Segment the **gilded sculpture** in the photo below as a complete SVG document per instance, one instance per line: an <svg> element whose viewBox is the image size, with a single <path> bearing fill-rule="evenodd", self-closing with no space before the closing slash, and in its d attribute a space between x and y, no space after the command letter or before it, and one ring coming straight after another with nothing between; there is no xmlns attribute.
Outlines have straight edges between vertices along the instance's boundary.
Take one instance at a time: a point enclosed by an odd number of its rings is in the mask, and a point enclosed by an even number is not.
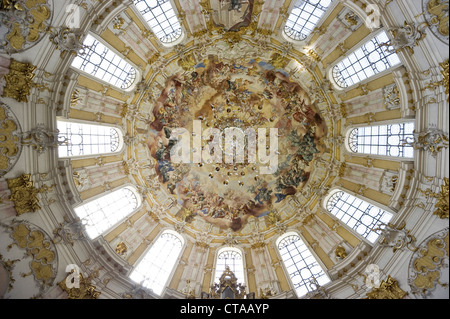
<svg viewBox="0 0 450 319"><path fill-rule="evenodd" d="M30 63L25 63L21 62L11 59L9 69L9 73L4 76L6 83L3 92L2 97L7 97L12 98L20 102L28 102L28 96L30 95L30 91L33 86L34 70L35 72L36 67Z"/></svg>
<svg viewBox="0 0 450 319"><path fill-rule="evenodd" d="M383 280L378 288L375 288L370 292L366 294L367 298L365 299L402 299L408 295L408 292L406 292L399 287L398 281L390 276L384 281Z"/></svg>
<svg viewBox="0 0 450 319"><path fill-rule="evenodd" d="M408 280L411 287L412 292L416 294L423 295L435 289L439 285L443 287L448 287L448 282L441 282L443 276L442 272L445 271L449 256L449 234L448 228L430 236L419 245L419 248L411 258L409 269L409 276Z"/></svg>

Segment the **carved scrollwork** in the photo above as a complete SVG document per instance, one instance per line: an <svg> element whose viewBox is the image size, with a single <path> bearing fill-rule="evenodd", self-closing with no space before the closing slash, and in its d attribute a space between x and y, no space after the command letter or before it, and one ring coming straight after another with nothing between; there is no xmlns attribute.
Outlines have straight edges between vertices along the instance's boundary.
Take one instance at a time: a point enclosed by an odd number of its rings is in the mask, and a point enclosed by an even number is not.
<svg viewBox="0 0 450 319"><path fill-rule="evenodd" d="M45 289L51 286L56 276L57 266L57 256L56 249L49 236L42 230L36 226L26 221L21 221L13 220L10 225L1 224L10 234L11 238L13 239L13 243L8 246L8 250L15 246L26 250L26 254L32 258L32 259L29 265L31 270L29 274L22 274L22 278L32 274L35 279L41 286L41 292Z"/></svg>
<svg viewBox="0 0 450 319"><path fill-rule="evenodd" d="M0 52L11 53L19 52L28 49L36 44L44 37L47 30L51 23L52 18L53 4L52 0L37 0L33 1L19 0L2 0L0 3L0 20L3 27L0 32Z"/></svg>
<svg viewBox="0 0 450 319"><path fill-rule="evenodd" d="M445 267L448 271L449 245L449 232L447 228L430 236L419 245L416 253L412 256L409 264L408 279L409 284L413 293L424 297L434 291L439 286L448 287L448 283L441 283L441 277Z"/></svg>

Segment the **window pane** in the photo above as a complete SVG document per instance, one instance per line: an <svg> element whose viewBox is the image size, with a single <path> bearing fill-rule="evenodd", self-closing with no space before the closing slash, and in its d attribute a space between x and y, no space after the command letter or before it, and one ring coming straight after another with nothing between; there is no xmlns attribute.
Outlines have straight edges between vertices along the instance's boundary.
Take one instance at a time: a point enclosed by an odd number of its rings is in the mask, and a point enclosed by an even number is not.
<svg viewBox="0 0 450 319"><path fill-rule="evenodd" d="M279 242L278 246L283 262L286 267L290 277L299 298L300 297L315 289L309 285L313 283L315 278L322 286L331 281L328 277L309 250L298 235L293 234L285 237ZM289 267L288 265L293 265Z"/></svg>
<svg viewBox="0 0 450 319"><path fill-rule="evenodd" d="M173 8L169 1L170 0L160 0L156 1L148 0L135 0L134 3L136 7L147 22L156 36L164 43L170 43L176 41L182 34L182 30Z"/></svg>
<svg viewBox="0 0 450 319"><path fill-rule="evenodd" d="M64 121L57 121L58 132L58 140L60 144L58 148L59 157L67 157L111 153L115 152L119 149L120 141L120 135L118 130L112 127L100 125L96 125L72 122Z"/></svg>
<svg viewBox="0 0 450 319"><path fill-rule="evenodd" d="M73 61L72 66L91 75L122 89L127 89L133 84L136 78L136 70L95 38L88 33L85 40L84 39L85 50L79 53L77 57ZM122 66L118 66L119 62Z"/></svg>
<svg viewBox="0 0 450 319"><path fill-rule="evenodd" d="M336 65L333 69L333 77L339 87L346 88L362 81L376 74L401 63L401 62L396 53L392 50L392 46L388 48L379 46L389 41L387 34L383 31L366 43L360 48L346 57L345 59ZM353 66L357 64L363 65L364 69L360 72L358 72L359 68L353 68Z"/></svg>
<svg viewBox="0 0 450 319"><path fill-rule="evenodd" d="M374 243L379 236L379 232L373 231L382 223L388 223L393 216L392 214L383 210L349 194L342 191L338 191L331 196L327 203L327 210L338 218L344 223L371 242ZM348 204L350 208L343 210L344 205L342 203ZM352 209L353 213L349 214ZM351 214L352 218L348 218Z"/></svg>
<svg viewBox="0 0 450 319"><path fill-rule="evenodd" d="M127 216L131 213L138 207L139 203L138 199L133 191L128 186L112 192L97 199L84 204L74 209L78 217L84 221L87 234L92 239L106 231L123 218Z"/></svg>
<svg viewBox="0 0 450 319"><path fill-rule="evenodd" d="M311 33L318 22L332 2L331 0L326 1L310 0L298 0L296 5L292 10L288 18L287 22L285 26L285 33L291 38L295 40L303 40L307 38Z"/></svg>
<svg viewBox="0 0 450 319"><path fill-rule="evenodd" d="M171 232L166 231L155 241L153 245L136 267L132 272L130 276L131 279L145 287L153 290L156 294L161 295L165 287L171 273L181 252L183 244L182 238Z"/></svg>
<svg viewBox="0 0 450 319"><path fill-rule="evenodd" d="M405 123L359 128L355 129L350 133L348 142L351 151L357 153L363 153L377 155L398 157L411 158L413 157L413 147L409 145L405 145L405 142L414 138L414 123L410 122L411 123Z"/></svg>
<svg viewBox="0 0 450 319"><path fill-rule="evenodd" d="M216 263L215 282L218 283L221 276L225 270L226 266L229 266L230 270L233 272L237 279L237 283L245 284L243 260L241 253L237 250L231 249L226 249L221 251L220 251L217 257Z"/></svg>

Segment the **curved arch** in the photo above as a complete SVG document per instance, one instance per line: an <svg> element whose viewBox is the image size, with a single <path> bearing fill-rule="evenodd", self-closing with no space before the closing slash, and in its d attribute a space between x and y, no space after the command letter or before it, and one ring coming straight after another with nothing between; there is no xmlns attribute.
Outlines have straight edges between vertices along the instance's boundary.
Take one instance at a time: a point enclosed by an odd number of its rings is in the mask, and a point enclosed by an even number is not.
<svg viewBox="0 0 450 319"><path fill-rule="evenodd" d="M307 246L298 233L294 232L288 232L280 236L276 241L276 245L288 275L297 293L297 297L301 297L314 290L314 288L310 286L316 281L321 287L331 281L328 276Z"/></svg>
<svg viewBox="0 0 450 319"><path fill-rule="evenodd" d="M214 282L219 282L219 279L225 270L225 266L229 266L231 271L233 272L238 280L238 282L243 284L247 281L245 280L244 267L244 256L243 252L239 249L234 247L225 247L218 250L216 255L215 264L215 271Z"/></svg>
<svg viewBox="0 0 450 319"><path fill-rule="evenodd" d="M136 68L117 54L98 38L89 32L83 42L84 48L73 60L71 65L72 67L93 77L125 91L131 91L136 84L139 77L139 73Z"/></svg>
<svg viewBox="0 0 450 319"><path fill-rule="evenodd" d="M380 234L380 231L375 229L380 228L381 223L386 224L393 218L393 214L381 208L340 189L334 189L328 194L323 203L324 207L329 213L337 218L356 233L367 240L372 244L376 242Z"/></svg>
<svg viewBox="0 0 450 319"><path fill-rule="evenodd" d="M79 206L74 208L75 213L82 221L85 227L85 230L89 238L93 239L104 233L126 217L137 210L141 206L142 200L136 189L131 186L125 186L84 203Z"/></svg>
<svg viewBox="0 0 450 319"><path fill-rule="evenodd" d="M150 249L145 253L143 257L135 267L129 276L131 280L142 285L143 286L150 289L157 295L161 295L165 288L172 272L181 254L185 242L183 237L174 231L167 229L162 232L154 242Z"/></svg>
<svg viewBox="0 0 450 319"><path fill-rule="evenodd" d="M147 23L152 31L162 44L172 46L178 44L180 39L182 39L183 33L180 22L177 17L174 8L169 0L134 0L134 4L136 8Z"/></svg>
<svg viewBox="0 0 450 319"><path fill-rule="evenodd" d="M327 10L332 5L333 0L306 0L302 1L298 1L291 10L284 27L283 33L288 39L296 41L304 41L312 32Z"/></svg>
<svg viewBox="0 0 450 319"><path fill-rule="evenodd" d="M388 157L393 158L405 158L412 159L414 156L414 147L404 143L414 138L415 122L396 122L396 123L367 126L354 127L347 130L345 143L347 151L357 154L364 154Z"/></svg>
<svg viewBox="0 0 450 319"><path fill-rule="evenodd" d="M335 85L340 89L346 89L361 82L401 64L401 60L391 47L384 48L383 44L388 42L389 38L385 30L382 30L377 32L374 36L359 47L348 54L342 59L331 67L329 72L330 78Z"/></svg>
<svg viewBox="0 0 450 319"><path fill-rule="evenodd" d="M123 133L122 129L118 127L98 124L93 124L81 121L62 119L57 119L57 127L59 132L58 137L59 144L58 149L58 155L60 158L71 157L77 157L107 154L113 154L120 153L123 149L124 146Z"/></svg>

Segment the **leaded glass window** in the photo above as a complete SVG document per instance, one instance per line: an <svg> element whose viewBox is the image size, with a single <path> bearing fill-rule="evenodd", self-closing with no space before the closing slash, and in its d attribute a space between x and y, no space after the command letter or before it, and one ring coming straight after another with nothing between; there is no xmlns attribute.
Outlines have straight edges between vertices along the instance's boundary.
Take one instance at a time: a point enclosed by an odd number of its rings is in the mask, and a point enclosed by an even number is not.
<svg viewBox="0 0 450 319"><path fill-rule="evenodd" d="M312 291L316 288L315 280L321 287L331 281L315 258L300 237L300 236L294 233L289 233L279 239L278 245L278 249L286 269L298 296L301 297Z"/></svg>
<svg viewBox="0 0 450 319"><path fill-rule="evenodd" d="M60 142L58 149L59 157L67 157L113 153L118 151L122 143L122 133L116 128L108 126L88 124L75 122L63 121L57 121L57 127L59 131L58 138Z"/></svg>
<svg viewBox="0 0 450 319"><path fill-rule="evenodd" d="M158 295L161 295L167 284L167 282L181 252L184 240L177 233L170 231L166 231L161 234L131 273L130 278L135 282L140 284L145 287L150 289Z"/></svg>
<svg viewBox="0 0 450 319"><path fill-rule="evenodd" d="M317 24L332 2L332 0L297 0L297 3L292 10L287 20L285 27L285 34L294 40L305 40L311 33L314 29Z"/></svg>
<svg viewBox="0 0 450 319"><path fill-rule="evenodd" d="M76 214L82 221L85 226L86 232L91 239L95 238L109 229L118 222L136 210L140 204L140 200L131 187L124 187L104 195L94 200L85 203L75 208L74 210Z"/></svg>
<svg viewBox="0 0 450 319"><path fill-rule="evenodd" d="M382 209L356 197L343 191L338 191L333 193L327 202L326 207L329 212L355 231L360 235L372 243L376 241L380 234L379 228L383 228L382 224L387 224L394 215Z"/></svg>
<svg viewBox="0 0 450 319"><path fill-rule="evenodd" d="M408 123L402 123L386 125L361 127L353 129L350 133L348 141L350 150L355 153L362 153L367 154L387 156L409 158L413 158L414 154L414 147L405 143L414 139L414 125L413 121Z"/></svg>
<svg viewBox="0 0 450 319"><path fill-rule="evenodd" d="M390 40L384 30L334 66L332 70L334 79L337 85L342 88L346 88L362 81L386 70L401 63L401 61L392 46L380 46Z"/></svg>
<svg viewBox="0 0 450 319"><path fill-rule="evenodd" d="M72 63L72 66L91 75L112 85L125 90L131 87L131 86L135 81L137 73L135 68L133 67L122 58L120 57L90 34L88 34L83 42L85 49L76 56Z"/></svg>
<svg viewBox="0 0 450 319"><path fill-rule="evenodd" d="M167 44L175 41L182 36L182 32L181 25L169 0L135 0L134 4L145 20L149 25L153 32L160 41Z"/></svg>
<svg viewBox="0 0 450 319"><path fill-rule="evenodd" d="M245 282L244 273L244 269L242 253L237 249L231 248L225 248L220 250L217 256L216 265L215 278L215 282L219 284L219 279L225 270L228 265L230 269L233 272L237 279L238 283L244 284Z"/></svg>

